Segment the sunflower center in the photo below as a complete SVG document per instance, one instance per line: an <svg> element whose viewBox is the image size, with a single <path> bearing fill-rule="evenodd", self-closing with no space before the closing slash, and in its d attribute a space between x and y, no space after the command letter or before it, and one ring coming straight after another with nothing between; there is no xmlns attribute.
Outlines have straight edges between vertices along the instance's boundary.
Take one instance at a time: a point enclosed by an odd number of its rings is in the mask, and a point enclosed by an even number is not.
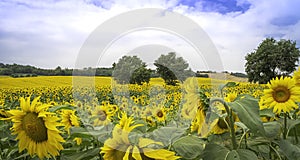
<svg viewBox="0 0 300 160"><path fill-rule="evenodd" d="M22 126L27 136L31 138L33 141L38 142L42 142L47 140L48 138L47 132L47 128L46 128L44 120L42 118L38 117L37 113L27 113L24 118L23 121Z"/></svg>
<svg viewBox="0 0 300 160"><path fill-rule="evenodd" d="M226 123L223 118L219 118L219 119L218 123L217 123L220 128L223 129L227 129L228 127ZM225 117L226 121L230 119L226 117L226 119Z"/></svg>
<svg viewBox="0 0 300 160"><path fill-rule="evenodd" d="M102 121L106 120L106 116L107 118L106 112L101 110L102 111L99 111L98 115L99 113L99 119Z"/></svg>
<svg viewBox="0 0 300 160"><path fill-rule="evenodd" d="M157 116L161 118L162 116L163 118L163 114L161 110L158 112L157 111Z"/></svg>
<svg viewBox="0 0 300 160"><path fill-rule="evenodd" d="M274 91L272 95L275 101L281 103L281 102L285 102L288 101L291 95L289 89L285 87L277 87Z"/></svg>

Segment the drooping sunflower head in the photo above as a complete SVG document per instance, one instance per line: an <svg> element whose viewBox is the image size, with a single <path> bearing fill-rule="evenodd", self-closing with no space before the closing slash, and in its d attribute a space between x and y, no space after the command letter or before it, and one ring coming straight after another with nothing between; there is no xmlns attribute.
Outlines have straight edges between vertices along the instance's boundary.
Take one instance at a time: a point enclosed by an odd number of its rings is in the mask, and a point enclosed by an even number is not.
<svg viewBox="0 0 300 160"><path fill-rule="evenodd" d="M189 93L197 93L198 89L198 83L197 78L193 77L189 77L191 78L187 78L184 83L183 86L186 92Z"/></svg>
<svg viewBox="0 0 300 160"><path fill-rule="evenodd" d="M268 88L264 90L264 95L260 98L261 109L268 108L273 108L273 112L279 114L283 111L284 112L289 112L294 109L298 108L298 105L295 103L300 101L300 91L299 87L296 87L295 82L292 78L288 77L281 77L279 80L277 76L277 78L272 80L267 84Z"/></svg>
<svg viewBox="0 0 300 160"><path fill-rule="evenodd" d="M70 128L73 126L77 126L78 128L79 124L80 126L79 119L76 115L75 112L77 111L73 110L62 110L61 113L61 122L64 127L65 131L67 131L68 134L70 134Z"/></svg>
<svg viewBox="0 0 300 160"><path fill-rule="evenodd" d="M41 159L45 157L49 158L50 157L59 155L59 151L63 149L61 142L64 142L64 139L59 135L60 131L55 127L59 126L58 119L54 114L47 111L49 105L40 103L39 98L35 98L30 104L30 98L28 97L25 99L20 97L20 106L21 110L11 110L8 112L12 115L8 118L14 123L11 129L13 135L17 135L17 140L19 140L19 145L18 143L20 153L26 148L31 156L36 155Z"/></svg>

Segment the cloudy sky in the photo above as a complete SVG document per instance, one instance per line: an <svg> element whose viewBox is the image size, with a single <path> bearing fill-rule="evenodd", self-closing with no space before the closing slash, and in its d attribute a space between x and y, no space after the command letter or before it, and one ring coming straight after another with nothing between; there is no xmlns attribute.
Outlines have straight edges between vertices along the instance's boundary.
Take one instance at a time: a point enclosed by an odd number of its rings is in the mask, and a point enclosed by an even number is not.
<svg viewBox="0 0 300 160"><path fill-rule="evenodd" d="M157 8L180 14L198 24L201 29L206 33L217 50L224 70L235 72L244 72L245 55L255 49L261 41L267 37L273 37L276 39L288 39L295 40L298 44L298 48L300 43L300 13L299 8L300 4L300 0L197 0L199 1L188 0L77 0L0 0L0 63L12 63L33 65L42 68L54 68L57 66L72 68L76 67L76 63L82 47L87 40L97 28L111 19L136 9ZM205 63L214 63L199 57L191 44L175 33L164 31L145 29L126 33L123 33L106 47L106 51L99 56L97 66L110 66L113 62L117 62L122 55L132 55L136 54L150 66L157 57L161 54L165 54L170 51L175 51L190 63L191 68L195 70L204 70L209 69ZM120 26L125 25L131 21L120 21ZM98 36L107 36L103 34ZM90 66L94 67L95 63ZM138 17L131 17L134 19Z"/></svg>

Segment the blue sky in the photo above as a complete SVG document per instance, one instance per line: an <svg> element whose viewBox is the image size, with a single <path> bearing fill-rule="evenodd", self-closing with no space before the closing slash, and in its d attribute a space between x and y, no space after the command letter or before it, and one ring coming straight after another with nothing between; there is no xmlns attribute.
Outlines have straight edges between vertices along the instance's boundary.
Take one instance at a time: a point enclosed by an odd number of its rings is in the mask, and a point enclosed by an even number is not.
<svg viewBox="0 0 300 160"><path fill-rule="evenodd" d="M224 70L236 72L244 72L244 58L246 54L254 50L261 41L267 37L281 38L295 40L300 45L300 12L298 8L300 1L296 0L200 0L196 1L190 0L146 0L142 1L136 0L49 0L0 0L0 63L9 63L28 64L43 68L54 68L58 66L71 68L75 67L75 63L81 47L92 32L100 25L113 17L135 9L152 8L160 8L179 13L189 18L198 24L207 33L219 52L220 57L222 61ZM151 62L157 58L160 54L168 50L173 51L174 50L171 46L161 47L166 38L170 42L179 42L174 36L170 36L160 33L145 32L140 34L128 35L127 39L122 41L116 42L118 48L114 51L104 57L99 66L109 66L112 62L116 62L123 54L135 54L127 52L136 51L136 49L128 49L129 43L135 43L140 39L151 39L157 43L144 46L153 46L160 45L153 56L149 56L152 50L147 47L147 56L141 55L141 58L151 66ZM180 55L187 59L194 70L204 70L194 57L188 53L181 53ZM138 47L138 52L143 52L142 47Z"/></svg>

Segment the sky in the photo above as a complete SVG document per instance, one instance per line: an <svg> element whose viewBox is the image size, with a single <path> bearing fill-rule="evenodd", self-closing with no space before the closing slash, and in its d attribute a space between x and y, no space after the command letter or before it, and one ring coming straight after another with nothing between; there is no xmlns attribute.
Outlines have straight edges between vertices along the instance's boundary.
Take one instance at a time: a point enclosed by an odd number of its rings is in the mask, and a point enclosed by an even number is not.
<svg viewBox="0 0 300 160"><path fill-rule="evenodd" d="M113 62L117 62L123 55L137 55L151 67L160 54L166 54L172 51L177 53L189 62L190 67L194 70L219 70L211 63L215 63L225 70L231 72L244 72L245 56L252 51L266 38L272 37L276 39L290 39L300 44L300 19L299 0L173 0L74 0L0 0L0 63L10 64L14 63L34 66L42 68L54 68L59 66L63 68L90 67L110 67ZM111 32L114 28L130 26L131 20L124 20L116 18L131 11L149 8L156 8L180 15L196 24L205 32L216 49L220 61L206 60L206 55L212 54L197 51L189 39L176 33L161 29L145 28L122 33L105 47L105 51L97 53L97 64L86 61L83 65L77 66L81 56L88 58L89 54L83 54L82 49L91 35L98 34L95 31L114 18L120 21L119 26L111 26ZM102 32L98 37L110 36L109 33ZM189 25L178 21L178 26ZM131 17L133 21L140 17Z"/></svg>

